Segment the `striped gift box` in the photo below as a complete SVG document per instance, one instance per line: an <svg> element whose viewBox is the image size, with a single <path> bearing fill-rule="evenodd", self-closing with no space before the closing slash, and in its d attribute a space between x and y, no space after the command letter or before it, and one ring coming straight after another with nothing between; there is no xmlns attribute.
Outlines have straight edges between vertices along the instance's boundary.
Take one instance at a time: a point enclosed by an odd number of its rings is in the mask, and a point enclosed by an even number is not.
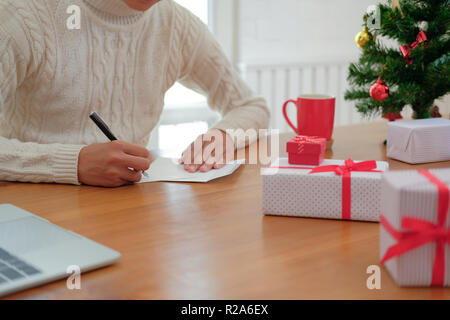
<svg viewBox="0 0 450 320"><path fill-rule="evenodd" d="M433 162L450 160L450 120L439 118L427 119L401 121L397 121L388 123L387 149L387 156L394 159L413 164Z"/></svg>

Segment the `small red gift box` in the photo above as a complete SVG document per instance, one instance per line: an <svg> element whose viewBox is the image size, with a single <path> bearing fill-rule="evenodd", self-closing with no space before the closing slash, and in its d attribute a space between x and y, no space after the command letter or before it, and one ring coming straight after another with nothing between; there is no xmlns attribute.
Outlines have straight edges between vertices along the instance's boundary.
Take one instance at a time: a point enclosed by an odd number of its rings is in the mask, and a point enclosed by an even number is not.
<svg viewBox="0 0 450 320"><path fill-rule="evenodd" d="M287 142L288 160L289 164L314 165L319 165L323 162L326 146L326 139L321 137L313 136L298 136Z"/></svg>

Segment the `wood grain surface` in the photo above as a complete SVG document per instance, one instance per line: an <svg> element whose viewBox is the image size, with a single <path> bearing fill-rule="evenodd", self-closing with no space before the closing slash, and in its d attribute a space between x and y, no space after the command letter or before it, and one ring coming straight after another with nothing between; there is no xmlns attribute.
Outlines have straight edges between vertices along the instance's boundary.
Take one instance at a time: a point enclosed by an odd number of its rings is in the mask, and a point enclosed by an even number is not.
<svg viewBox="0 0 450 320"><path fill-rule="evenodd" d="M49 220L54 223L121 252L121 260L115 265L81 275L82 290L67 290L65 279L12 295L6 298L37 299L394 299L450 299L450 289L434 288L399 288L383 267L381 275L381 290L369 290L366 286L366 267L379 264L379 227L377 223L263 216L261 210L262 182L259 165L245 165L230 176L206 184L172 183L147 183L112 189L81 186L0 182L0 203L11 203ZM450 167L450 162L445 162L413 166L386 158L383 142L386 136L386 122L374 123L335 128L333 149L327 152L327 158L363 160L388 160L391 170L439 167ZM280 147L284 152L285 143L294 134L286 134L281 136Z"/></svg>

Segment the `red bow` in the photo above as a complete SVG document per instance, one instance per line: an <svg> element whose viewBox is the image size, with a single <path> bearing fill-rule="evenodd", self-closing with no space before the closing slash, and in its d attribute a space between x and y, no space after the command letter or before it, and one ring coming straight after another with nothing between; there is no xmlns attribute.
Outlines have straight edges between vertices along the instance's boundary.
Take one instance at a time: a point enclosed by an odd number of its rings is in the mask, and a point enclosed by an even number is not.
<svg viewBox="0 0 450 320"><path fill-rule="evenodd" d="M356 163L351 159L346 159L344 165L332 165L320 166L315 168L311 170L310 175L311 173L328 172L334 172L338 175L342 175L348 174L352 171L369 172L381 172L373 169L377 167L376 161L373 160L369 161L365 161Z"/></svg>
<svg viewBox="0 0 450 320"><path fill-rule="evenodd" d="M449 190L448 186L426 170L419 170L418 172L423 175L438 188L438 222L435 224L425 220L408 217L402 217L402 228L406 230L405 232L395 230L383 216L380 217L380 222L387 232L393 236L398 242L387 250L381 262L383 264L390 259L401 255L407 252L431 242L436 242L436 250L432 274L432 286L443 286L445 273L445 244L450 245L450 229L445 229L447 214L449 207Z"/></svg>
<svg viewBox="0 0 450 320"><path fill-rule="evenodd" d="M421 29L416 37L416 41L415 41L410 45L401 45L400 49L405 59L407 64L412 64L411 51L415 48L421 43L429 41L424 31L422 30Z"/></svg>
<svg viewBox="0 0 450 320"><path fill-rule="evenodd" d="M302 153L304 150L304 146L301 144L300 143L306 143L321 144L325 138L322 138L318 136L297 136L291 140L293 141L291 142L298 143L299 143L298 147L297 151L298 153Z"/></svg>
<svg viewBox="0 0 450 320"><path fill-rule="evenodd" d="M299 143L321 143L321 142L323 138L316 136L295 136L297 137L293 138L293 141Z"/></svg>
<svg viewBox="0 0 450 320"><path fill-rule="evenodd" d="M324 172L335 172L336 175L342 176L342 219L347 220L351 219L351 171L366 172L382 172L379 170L374 170L377 166L376 161L365 161L356 163L351 159L346 160L344 165L332 165L320 166L313 169L309 172L310 174Z"/></svg>

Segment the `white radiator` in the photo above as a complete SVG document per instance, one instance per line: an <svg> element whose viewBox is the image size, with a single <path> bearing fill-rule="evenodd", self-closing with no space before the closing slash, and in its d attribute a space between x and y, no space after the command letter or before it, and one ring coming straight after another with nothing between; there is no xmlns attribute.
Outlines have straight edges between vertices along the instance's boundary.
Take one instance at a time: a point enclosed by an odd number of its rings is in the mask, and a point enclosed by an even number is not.
<svg viewBox="0 0 450 320"><path fill-rule="evenodd" d="M367 119L363 120L355 108L353 101L348 101L344 100L344 94L348 86L346 79L349 62L330 62L328 63L288 64L257 65L255 64L240 64L240 71L245 80L255 92L265 98L272 112L271 123L271 127L280 129L283 132L291 130L284 119L282 112L283 103L288 99L295 99L301 94L326 94L336 96L335 126L345 125L367 121ZM294 104L290 104L288 108L288 114L291 118L293 123L296 124L296 113Z"/></svg>

